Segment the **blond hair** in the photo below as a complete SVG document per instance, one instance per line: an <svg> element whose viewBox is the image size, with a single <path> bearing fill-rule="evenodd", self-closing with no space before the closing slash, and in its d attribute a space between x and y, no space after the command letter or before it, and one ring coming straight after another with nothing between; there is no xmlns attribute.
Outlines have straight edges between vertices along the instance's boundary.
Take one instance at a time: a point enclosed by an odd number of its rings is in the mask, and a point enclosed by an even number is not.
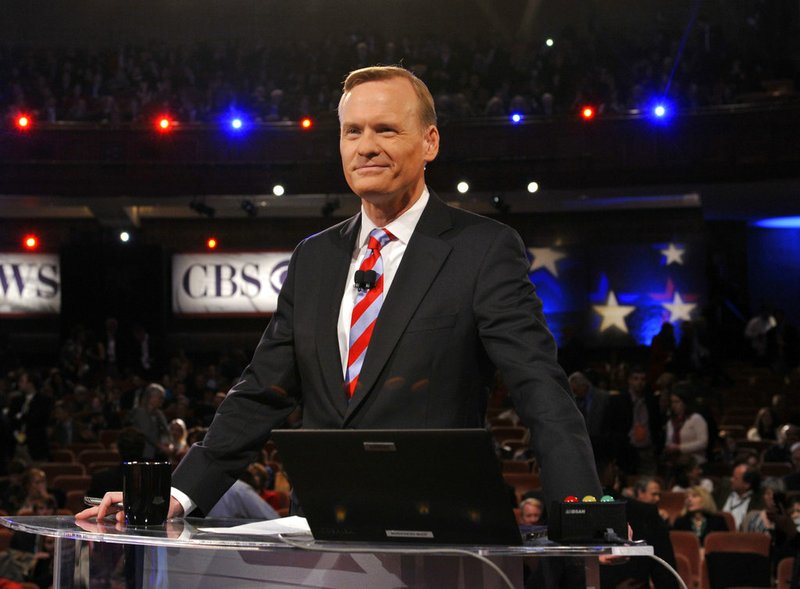
<svg viewBox="0 0 800 589"><path fill-rule="evenodd" d="M701 501L701 509L705 512L713 514L717 513L718 509L714 499L710 492L705 488L701 486L693 486L689 488L688 493L700 497Z"/></svg>
<svg viewBox="0 0 800 589"><path fill-rule="evenodd" d="M371 66L352 71L344 80L342 96L338 106L338 115L341 122L341 112L344 99L351 90L357 86L368 82L389 80L399 78L407 79L414 90L418 100L418 111L423 128L437 125L437 118L433 98L427 86L416 76L410 71L398 66Z"/></svg>

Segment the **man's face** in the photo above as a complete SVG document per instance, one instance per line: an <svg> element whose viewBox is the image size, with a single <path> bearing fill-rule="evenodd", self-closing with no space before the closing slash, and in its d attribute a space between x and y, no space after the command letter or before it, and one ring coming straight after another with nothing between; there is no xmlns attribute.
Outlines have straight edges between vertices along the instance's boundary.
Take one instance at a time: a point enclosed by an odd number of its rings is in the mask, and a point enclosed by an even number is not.
<svg viewBox="0 0 800 589"><path fill-rule="evenodd" d="M573 393L576 397L581 398L585 397L588 392L589 388L587 385L578 382L574 382L570 381L570 386Z"/></svg>
<svg viewBox="0 0 800 589"><path fill-rule="evenodd" d="M435 125L424 128L420 120L418 99L410 82L401 78L362 83L354 88L343 98L340 114L340 150L344 174L350 188L366 202L378 206L395 203L404 203L420 194L424 185L424 168L426 163L432 161L438 153L439 136Z"/></svg>
<svg viewBox="0 0 800 589"><path fill-rule="evenodd" d="M659 503L661 496L661 487L659 483L655 481L650 481L643 492L638 492L637 500L647 503L654 504Z"/></svg>
<svg viewBox="0 0 800 589"><path fill-rule="evenodd" d="M738 466L733 470L731 480L731 486L732 490L741 495L747 492L750 488L750 484L744 480L744 475L747 469L746 463Z"/></svg>
<svg viewBox="0 0 800 589"><path fill-rule="evenodd" d="M644 390L646 379L645 373L641 372L634 372L629 375L628 382L629 390L637 395L641 395Z"/></svg>

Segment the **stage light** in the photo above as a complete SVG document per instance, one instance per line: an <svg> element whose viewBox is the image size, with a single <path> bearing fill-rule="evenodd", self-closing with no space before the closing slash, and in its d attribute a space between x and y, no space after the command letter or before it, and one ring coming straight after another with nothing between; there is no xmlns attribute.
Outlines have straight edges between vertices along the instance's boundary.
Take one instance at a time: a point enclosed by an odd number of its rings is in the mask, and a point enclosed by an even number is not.
<svg viewBox="0 0 800 589"><path fill-rule="evenodd" d="M273 195L279 197L284 195L285 193L285 187L279 184L277 184L273 186L272 191Z"/></svg>
<svg viewBox="0 0 800 589"><path fill-rule="evenodd" d="M554 40L551 38L547 38L549 39L546 39L545 43L547 47L553 47L554 43Z"/></svg>
<svg viewBox="0 0 800 589"><path fill-rule="evenodd" d="M15 120L15 124L18 129L22 131L26 131L30 129L32 124L32 120L30 116L25 114L19 114Z"/></svg>
<svg viewBox="0 0 800 589"><path fill-rule="evenodd" d="M130 233L126 231L121 231L119 235L120 242L127 243L130 241L131 237Z"/></svg>
<svg viewBox="0 0 800 589"><path fill-rule="evenodd" d="M240 130L243 126L243 122L241 118L238 117L234 118L230 121L230 127L234 130Z"/></svg>
<svg viewBox="0 0 800 589"><path fill-rule="evenodd" d="M38 249L39 245L39 238L34 234L26 234L23 239L23 247L27 250L32 251Z"/></svg>
<svg viewBox="0 0 800 589"><path fill-rule="evenodd" d="M171 131L175 124L175 122L168 116L164 115L157 118L156 127L159 132L165 133Z"/></svg>
<svg viewBox="0 0 800 589"><path fill-rule="evenodd" d="M491 199L492 206L502 214L508 213L510 209L509 205L505 202L502 194L494 194Z"/></svg>
<svg viewBox="0 0 800 589"><path fill-rule="evenodd" d="M788 216L784 217L778 217L762 219L754 223L755 227L778 229L800 229L800 216Z"/></svg>
<svg viewBox="0 0 800 589"><path fill-rule="evenodd" d="M313 121L310 117L305 117L300 121L300 125L303 129L308 130L312 128L313 126Z"/></svg>
<svg viewBox="0 0 800 589"><path fill-rule="evenodd" d="M456 188L459 193L464 194L468 192L470 188L468 183L466 181L462 181L457 184Z"/></svg>
<svg viewBox="0 0 800 589"><path fill-rule="evenodd" d="M533 181L528 183L527 187L527 191L532 194L537 192L539 190L539 186L537 182Z"/></svg>
<svg viewBox="0 0 800 589"><path fill-rule="evenodd" d="M588 121L594 118L596 113L594 107L590 106L585 106L581 108L581 115L584 120Z"/></svg>
<svg viewBox="0 0 800 589"><path fill-rule="evenodd" d="M675 110L673 105L668 101L659 99L654 101L647 106L646 111L648 116L652 122L660 124L666 123L672 119Z"/></svg>
<svg viewBox="0 0 800 589"><path fill-rule="evenodd" d="M208 249L212 250L216 249L218 245L218 240L214 237L209 237L206 242L206 245Z"/></svg>
<svg viewBox="0 0 800 589"><path fill-rule="evenodd" d="M515 112L511 114L510 119L510 120L512 124L516 124L520 123L523 119L523 115L520 113Z"/></svg>

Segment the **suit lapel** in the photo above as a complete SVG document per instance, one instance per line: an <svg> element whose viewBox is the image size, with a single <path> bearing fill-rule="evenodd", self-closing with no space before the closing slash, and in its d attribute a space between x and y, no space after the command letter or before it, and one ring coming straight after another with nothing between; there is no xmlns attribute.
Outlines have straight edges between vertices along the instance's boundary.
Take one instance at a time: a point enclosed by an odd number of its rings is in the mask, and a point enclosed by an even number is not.
<svg viewBox="0 0 800 589"><path fill-rule="evenodd" d="M337 333L337 325L345 284L348 279L348 270L360 225L360 215L356 215L341 227L341 231L331 234L331 239L335 241L333 250L335 251L334 257L320 264L319 297L318 317L319 323L317 329L319 340L319 361L324 381L327 385L327 391L341 416L345 415L348 403L344 389L344 380Z"/></svg>
<svg viewBox="0 0 800 589"><path fill-rule="evenodd" d="M452 247L438 236L451 227L451 220L446 206L431 192L430 199L410 240L390 289L382 306L359 377L357 389L348 406L345 418L349 418L370 392L409 322L449 254Z"/></svg>

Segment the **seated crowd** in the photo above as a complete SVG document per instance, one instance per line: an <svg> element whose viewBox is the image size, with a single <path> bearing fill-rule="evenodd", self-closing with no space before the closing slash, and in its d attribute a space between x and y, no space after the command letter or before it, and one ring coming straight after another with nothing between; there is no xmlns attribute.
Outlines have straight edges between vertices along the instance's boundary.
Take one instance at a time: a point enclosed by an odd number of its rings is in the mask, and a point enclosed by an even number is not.
<svg viewBox="0 0 800 589"><path fill-rule="evenodd" d="M584 414L605 492L625 501L652 507L651 511L630 507L628 513L634 531L656 547L672 530L691 532L701 548L711 532L727 530L750 531L769 535L773 568L796 548L800 506L800 425L796 366L776 380L767 367L752 366L728 381L743 381L746 388L759 379L785 388L767 396L747 393L751 399L769 399L768 407L749 406L743 414L733 383L712 384L711 373L692 369L671 373L673 363L659 361L658 367L600 363L568 376L578 409ZM126 342L112 319L99 337L78 325L64 342L59 359L50 366L32 367L11 359L0 379L2 414L0 509L9 514L73 513L82 508L83 494L98 495L121 487L120 460L159 458L177 464L192 443L201 440L226 392L249 361L245 351L227 350L202 362L179 350L167 357L141 328ZM543 501L538 469L527 444L524 424L520 424L497 381L486 422L498 443L498 450L521 524L546 524L548 507ZM290 488L273 445L268 442L258 463L253 463L208 516L270 518L287 514ZM21 536L10 547L25 553L25 578L43 574L41 563L49 559L45 548ZM78 477L53 475L64 462L79 467ZM295 426L303 417L293 416Z"/></svg>
<svg viewBox="0 0 800 589"><path fill-rule="evenodd" d="M401 63L421 77L433 91L441 121L520 114L545 116L576 112L582 105L591 104L600 112L619 113L645 109L653 95L665 93L679 108L688 109L750 101L755 93L774 96L776 80L783 80L783 95L794 93L791 69L781 72L781 61L772 59L764 50L755 51L760 32L756 26L728 31L722 23L701 22L691 29L685 44L681 44L682 29L652 20L636 31L612 31L590 27L566 29L550 47L543 39L522 39L512 42L489 30L482 38L425 35L401 36L390 33L351 34L321 39L296 37L293 41L270 39L250 44L238 39L182 45L163 41L114 47L88 47L63 50L48 47L0 46L0 90L0 118L26 112L43 121L124 122L146 122L165 111L181 122L213 122L234 112L257 122L297 120L305 116L334 119L342 79L349 70L368 65ZM755 5L754 23L761 18Z"/></svg>

